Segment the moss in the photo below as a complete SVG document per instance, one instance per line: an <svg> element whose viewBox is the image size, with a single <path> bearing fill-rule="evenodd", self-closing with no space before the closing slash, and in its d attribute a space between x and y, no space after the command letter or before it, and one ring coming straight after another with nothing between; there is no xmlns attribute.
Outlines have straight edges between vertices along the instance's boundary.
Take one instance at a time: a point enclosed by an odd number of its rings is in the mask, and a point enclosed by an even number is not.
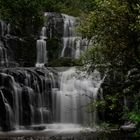
<svg viewBox="0 0 140 140"><path fill-rule="evenodd" d="M68 66L81 66L82 64L80 60L74 60L70 58L58 58L60 59L56 59L50 62L49 62L48 66L57 67L66 66L70 67Z"/></svg>
<svg viewBox="0 0 140 140"><path fill-rule="evenodd" d="M53 61L57 58L59 57L59 53L61 49L61 47L62 47L60 42L62 41L58 38L51 38L47 40L47 50L48 60L49 62Z"/></svg>

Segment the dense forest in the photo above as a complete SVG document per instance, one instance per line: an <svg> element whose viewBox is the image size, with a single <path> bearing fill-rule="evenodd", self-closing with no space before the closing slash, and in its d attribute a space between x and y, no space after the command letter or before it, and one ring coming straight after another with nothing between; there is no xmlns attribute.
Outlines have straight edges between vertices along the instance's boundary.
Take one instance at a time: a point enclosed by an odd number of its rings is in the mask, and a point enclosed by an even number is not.
<svg viewBox="0 0 140 140"><path fill-rule="evenodd" d="M43 12L56 12L68 14L80 18L80 24L77 29L77 32L92 42L92 46L83 54L78 62L82 65L83 69L86 69L89 74L96 68L100 71L103 75L106 74L105 83L102 85L104 94L104 101L91 102L88 108L91 112L95 105L106 113L106 119L108 123L118 124L122 124L126 122L134 122L139 129L140 123L140 57L140 0L75 0L11 0L0 0L0 17L4 20L13 24L19 36L29 38L33 36L37 36L38 31L45 21ZM128 102L125 106L123 102L126 98Z"/></svg>
<svg viewBox="0 0 140 140"><path fill-rule="evenodd" d="M39 28L42 23L43 25L43 13L44 11L53 12L58 12L70 14L75 16L79 16L79 14L85 11L86 12L88 12L88 10L91 10L93 3L92 1L87 2L83 0L71 1L72 0L62 1L64 0L60 1L54 0L55 1L47 0L35 0L37 1L31 0L15 0L11 1L5 0L7 1L1 0L0 3L1 7L0 8L0 14L1 18L9 22L14 24L17 28L17 29L22 36L27 35L31 32L28 32L30 27L33 25L35 26L33 28L32 26L32 31L34 31L34 32ZM27 26L29 27L26 27Z"/></svg>

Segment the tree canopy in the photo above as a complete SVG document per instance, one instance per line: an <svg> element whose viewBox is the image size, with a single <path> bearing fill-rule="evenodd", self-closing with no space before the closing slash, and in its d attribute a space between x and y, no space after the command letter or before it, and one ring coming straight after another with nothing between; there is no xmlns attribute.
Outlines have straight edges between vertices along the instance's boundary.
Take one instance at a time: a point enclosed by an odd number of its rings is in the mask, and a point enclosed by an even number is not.
<svg viewBox="0 0 140 140"><path fill-rule="evenodd" d="M104 89L105 98L106 104L106 111L111 113L107 118L111 118L109 116L113 116L114 119L116 115L119 119L124 112L128 118L126 119L133 121L138 124L140 124L138 113L140 109L140 90L139 86L140 82L140 1L138 0L94 0L95 4L93 9L87 13L84 13L81 17L81 25L79 31L92 42L92 44L82 58L84 63L89 65L90 71L92 71L94 67L95 69L94 65L103 66L104 72L106 68L108 71L107 77L105 82ZM118 110L119 108L116 103L113 103L112 98L118 102L124 98L131 102L131 109L129 108L125 113L125 109L122 111ZM119 118L118 115L119 113L115 114L116 111L121 112ZM120 104L124 105L122 100ZM107 105L112 106L107 108ZM99 67L100 70L103 67Z"/></svg>
<svg viewBox="0 0 140 140"><path fill-rule="evenodd" d="M29 34L31 33L29 32L36 32L36 31L40 25L41 24L43 23L42 14L43 16L42 5L42 0L9 0L0 0L0 15L1 19L5 20L5 21L9 22L15 26L18 30L19 34L23 35L21 36L25 36Z"/></svg>
<svg viewBox="0 0 140 140"><path fill-rule="evenodd" d="M140 16L139 18L140 12L139 7L140 2L135 0L136 1L122 0L97 0L96 3L96 7L94 10L83 16L83 21L82 19L80 31L88 38L93 40L93 46L90 50L89 49L90 53L95 53L97 54L97 50L98 50L98 54L100 54L101 58L95 58L94 54L94 58L91 58L91 55L86 55L90 57L88 58L93 60L96 64L95 59L98 60L98 64L100 59L103 61L99 63L108 63L119 65L122 67L124 65L130 64L130 61L139 61L139 57L140 31ZM98 57L99 55L96 55ZM87 56L86 59L88 59Z"/></svg>
<svg viewBox="0 0 140 140"><path fill-rule="evenodd" d="M92 6L91 7L92 0L91 0L88 2L87 2L84 0L76 0L78 1L72 0L0 0L0 18L14 25L18 31L18 34L21 34L21 36L27 36L31 34L31 33L36 35L39 28L43 23L43 12L59 12L69 14L76 16L79 16L81 12L85 11L86 13L88 8L89 10Z"/></svg>

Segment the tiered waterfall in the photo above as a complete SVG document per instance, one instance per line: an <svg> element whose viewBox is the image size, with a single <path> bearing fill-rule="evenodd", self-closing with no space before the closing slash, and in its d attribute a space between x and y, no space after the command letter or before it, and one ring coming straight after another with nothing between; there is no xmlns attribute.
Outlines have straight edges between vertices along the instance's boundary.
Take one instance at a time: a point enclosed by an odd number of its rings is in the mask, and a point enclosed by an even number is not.
<svg viewBox="0 0 140 140"><path fill-rule="evenodd" d="M88 109L88 105L90 105L91 101L91 100L95 100L97 99L97 95L101 85L102 81L100 75L100 74L96 69L93 73L93 78L92 76L88 76L83 72L78 71L75 67L72 67L65 71L59 73L60 84L60 88L54 94L55 112L54 112L56 120L56 122L63 123L83 124L85 125L88 124L93 123L95 124L97 119L96 108L91 114Z"/></svg>
<svg viewBox="0 0 140 140"><path fill-rule="evenodd" d="M82 52L86 50L88 44L88 40L86 39L82 39L82 37L78 36L77 31L76 33L76 29L78 22L78 18L75 18L75 17L63 14L62 13L63 22L64 20L63 33L63 38L62 36L63 44L63 48L61 52L61 57L67 57L75 59L78 59L82 53Z"/></svg>
<svg viewBox="0 0 140 140"><path fill-rule="evenodd" d="M7 68L8 59L7 58L7 49L5 46L4 38L10 34L10 24L6 24L1 20L0 47L0 66L5 68L0 68L0 112L3 112L0 116L0 130L4 131L16 129L16 130L23 129L36 129L34 128L39 127L38 129L48 128L53 122L53 126L57 126L54 124L65 124L82 125L89 124L93 123L95 125L98 119L97 111L96 107L91 113L89 109L90 102L97 99L99 91L102 81L100 74L96 69L93 71L92 75L88 75L84 72L79 70L75 67L45 67L48 62L47 50L48 50L50 46L47 46L47 39L52 37L54 32L53 29L57 30L56 27L58 19L56 20L53 13L53 26L52 24L53 30L49 28L49 26L44 25L41 30L39 38L36 45L37 54L36 67L19 67ZM78 59L81 54L86 48L88 44L87 39L82 39L82 37L78 36L75 30L78 23L76 18L63 14L60 16L64 23L62 28L63 32L61 37L62 49L59 57L64 58ZM51 15L50 13L47 13L46 16ZM47 31L49 30L49 37Z"/></svg>

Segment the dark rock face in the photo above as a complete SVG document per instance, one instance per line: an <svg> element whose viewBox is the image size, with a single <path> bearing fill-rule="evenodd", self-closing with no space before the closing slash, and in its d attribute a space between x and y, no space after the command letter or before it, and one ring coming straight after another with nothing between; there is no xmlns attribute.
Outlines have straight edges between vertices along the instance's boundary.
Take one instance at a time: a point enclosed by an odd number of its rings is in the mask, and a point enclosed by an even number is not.
<svg viewBox="0 0 140 140"><path fill-rule="evenodd" d="M31 95L33 91L31 90L33 89L29 90L28 87L23 87L21 95L22 106L21 109L21 117L25 119L24 120L23 122L21 118L21 125L30 125L31 123L31 118L32 120L31 116L32 118L31 105L30 95L31 97L30 93Z"/></svg>
<svg viewBox="0 0 140 140"><path fill-rule="evenodd" d="M0 113L1 111L0 120L0 125L3 131L14 129L13 120L13 112L11 108L14 107L14 99L13 92L14 90L12 84L13 81L12 81L11 77L3 73L0 74L0 79L1 83L0 84L4 86L0 86Z"/></svg>
<svg viewBox="0 0 140 140"><path fill-rule="evenodd" d="M46 12L45 15L47 19L46 20L45 25L47 28L47 32L46 30L47 34L47 37L50 38L58 37L58 38L63 36L63 19L61 13L50 12Z"/></svg>
<svg viewBox="0 0 140 140"><path fill-rule="evenodd" d="M25 37L21 37L14 27L14 25L10 25L10 24L3 21L0 21L0 42L1 40L0 47L0 66L3 67L13 67L18 66L31 67L35 66L36 60L36 53L37 55L36 49L36 45L37 35L31 32L32 36ZM51 61L53 61L60 57L63 45L62 43L63 29L63 19L61 14L59 13L48 13L50 12L46 13L46 21L44 24L44 25L46 28L46 33L47 41L46 39L48 60L51 64ZM39 33L38 36L40 36Z"/></svg>
<svg viewBox="0 0 140 140"><path fill-rule="evenodd" d="M47 66L57 66L57 60L61 57L65 62L65 59L69 58L71 60L70 61L77 58L83 50L81 48L87 45L84 45L85 41L82 41L82 38L76 37L75 27L77 23L74 17L68 16L60 13L50 12L46 12L45 15L45 19L44 26L46 29L45 38L44 40L46 44L47 58L46 57L47 62L45 63L48 63ZM28 37L23 36L18 32L14 26L2 21L0 21L0 42L1 40L0 47L0 67L13 67L17 66L30 67L34 67L36 63L37 53L36 47L37 45L37 39L40 38L41 32L41 28L40 26L40 31L38 31L38 35L34 33L31 32L28 36ZM58 64L58 66L63 66L63 64ZM78 55L76 57L76 53L77 51Z"/></svg>
<svg viewBox="0 0 140 140"><path fill-rule="evenodd" d="M12 127L10 123L10 112L9 112L7 107L9 106L6 106L6 102L4 98L3 93L4 92L0 91L0 108L1 114L0 121L1 127L3 131L11 129Z"/></svg>
<svg viewBox="0 0 140 140"><path fill-rule="evenodd" d="M47 31L46 29L47 39L47 46L48 58L48 62L50 62L50 63L60 57L60 56L62 49L63 45L62 47L62 42L63 32L64 32L63 30L64 22L61 14L59 13L48 12L46 13L45 14L46 18L46 22L45 24Z"/></svg>
<svg viewBox="0 0 140 140"><path fill-rule="evenodd" d="M0 126L3 131L6 131L11 130L21 125L27 127L34 124L39 124L50 123L52 120L52 88L54 81L52 81L52 72L49 70L45 69L27 68L29 69L17 68L11 68L9 69L7 68L0 70L0 113L1 111L0 120Z"/></svg>
<svg viewBox="0 0 140 140"><path fill-rule="evenodd" d="M33 36L33 38L24 39L20 38L9 38L5 39L5 41L8 49L9 47L10 51L6 52L11 56L9 59L10 63L9 61L9 67L15 66L15 65L28 67L31 66L33 67L35 65L36 57L36 40Z"/></svg>
<svg viewBox="0 0 140 140"><path fill-rule="evenodd" d="M27 38L23 37L20 37L20 36L14 27L14 24L13 26L8 23L4 22L5 21L0 20L0 67L7 67L24 66L34 66L36 58L36 40L35 35L32 36Z"/></svg>

